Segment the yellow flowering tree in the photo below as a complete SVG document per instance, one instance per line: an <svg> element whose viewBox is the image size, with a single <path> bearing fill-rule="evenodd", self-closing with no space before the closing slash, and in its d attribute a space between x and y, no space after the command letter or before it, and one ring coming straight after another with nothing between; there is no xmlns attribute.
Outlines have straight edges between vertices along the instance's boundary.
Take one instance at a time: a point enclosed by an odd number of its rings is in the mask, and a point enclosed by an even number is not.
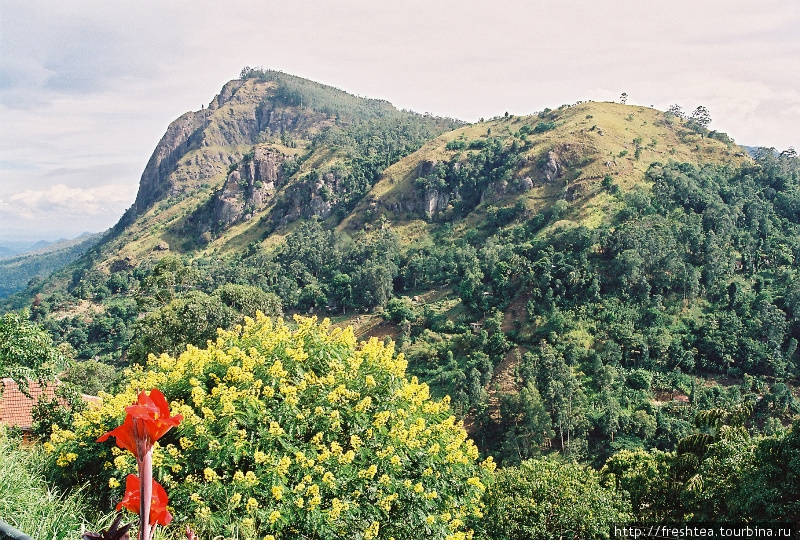
<svg viewBox="0 0 800 540"><path fill-rule="evenodd" d="M322 538L386 539L395 538L466 539L472 536L464 521L481 516L481 501L491 460L478 465L478 451L450 411L447 400L432 400L427 386L405 376L406 360L376 339L358 345L351 330L336 329L312 319L296 318L296 329L259 315L233 331L223 332L205 350L191 347L179 357L150 357L146 367L127 372L125 390L115 396L105 395L102 407L77 414L71 431L56 429L46 447L57 475L65 482L89 481L104 488L107 501L120 497L122 479L136 468L135 462L110 443L98 444L96 438L121 421L125 407L135 400L137 389L160 388L170 402L172 414L183 414L184 422L157 443L153 453L154 477L169 490L175 521L188 523L203 536L221 535L266 538Z"/></svg>

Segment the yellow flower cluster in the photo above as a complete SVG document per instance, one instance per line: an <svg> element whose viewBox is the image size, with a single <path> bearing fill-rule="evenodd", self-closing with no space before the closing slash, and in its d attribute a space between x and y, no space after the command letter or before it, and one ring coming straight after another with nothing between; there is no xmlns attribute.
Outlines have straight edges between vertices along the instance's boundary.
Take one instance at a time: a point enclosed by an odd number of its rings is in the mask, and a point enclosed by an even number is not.
<svg viewBox="0 0 800 540"><path fill-rule="evenodd" d="M119 491L119 478L136 466L121 453L104 458L111 445L94 445L96 437L117 425L139 389L159 387L171 401L171 414L183 414L184 422L165 437L154 455L176 513L188 517L201 536L236 536L236 530L218 528L220 523L240 524L242 535L275 540L303 535L306 527L312 527L314 535L327 537L408 538L422 530L436 540L472 538L461 519L478 511L492 462L477 463L478 451L451 413L448 400L434 401L426 384L405 378L406 360L376 338L358 345L351 329L339 330L309 318L295 318L293 326L261 316L234 330L222 332L205 350L189 346L179 358L151 356L147 366L128 369L122 393L104 396L103 406L77 414L73 431L55 430L47 443L65 474L74 466L78 451L95 451L107 465L102 484Z"/></svg>
<svg viewBox="0 0 800 540"><path fill-rule="evenodd" d="M59 455L56 462L59 467L65 467L76 460L78 456L73 452L67 452Z"/></svg>

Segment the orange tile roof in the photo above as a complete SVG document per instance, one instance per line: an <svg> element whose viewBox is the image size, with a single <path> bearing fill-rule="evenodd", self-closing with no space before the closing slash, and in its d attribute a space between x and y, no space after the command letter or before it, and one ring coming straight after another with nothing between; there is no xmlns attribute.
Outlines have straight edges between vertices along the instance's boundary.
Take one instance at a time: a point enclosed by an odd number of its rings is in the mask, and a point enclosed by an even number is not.
<svg viewBox="0 0 800 540"><path fill-rule="evenodd" d="M33 422L32 413L33 408L43 395L49 402L56 398L55 391L61 383L60 381L48 382L44 388L36 381L28 381L28 391L32 398L30 398L23 394L14 380L10 378L3 378L0 382L2 389L0 396L0 423L20 428L24 431L31 431ZM100 401L100 397L83 395L83 399L91 404ZM59 402L66 406L67 402L62 398L58 398Z"/></svg>

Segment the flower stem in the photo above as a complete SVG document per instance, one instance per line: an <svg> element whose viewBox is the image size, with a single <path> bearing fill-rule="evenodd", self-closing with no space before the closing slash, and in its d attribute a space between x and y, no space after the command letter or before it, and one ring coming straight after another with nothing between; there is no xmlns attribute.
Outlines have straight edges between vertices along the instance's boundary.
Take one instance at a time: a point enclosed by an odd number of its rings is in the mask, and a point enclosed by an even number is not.
<svg viewBox="0 0 800 540"><path fill-rule="evenodd" d="M139 540L151 540L152 531L151 526L149 521L152 497L153 482L152 465L152 455L153 451L151 447L144 455L142 459L137 463L140 481L140 505L139 518L140 516Z"/></svg>

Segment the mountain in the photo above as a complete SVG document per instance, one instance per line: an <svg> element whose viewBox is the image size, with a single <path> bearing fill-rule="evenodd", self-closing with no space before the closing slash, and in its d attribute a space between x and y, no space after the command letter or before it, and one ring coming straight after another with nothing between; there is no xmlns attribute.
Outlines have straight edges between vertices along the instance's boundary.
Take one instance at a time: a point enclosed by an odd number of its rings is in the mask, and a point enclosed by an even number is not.
<svg viewBox="0 0 800 540"><path fill-rule="evenodd" d="M7 257L38 250L54 243L61 242L67 240L62 238L54 242L43 240L34 241L14 240L10 240L0 241L0 258Z"/></svg>
<svg viewBox="0 0 800 540"><path fill-rule="evenodd" d="M481 449L507 464L553 451L599 465L620 450L679 450L679 440L706 429L700 425L710 410L742 410L753 433L777 433L797 417L800 322L800 166L795 155L759 152L752 156L726 135L668 112L616 103L578 102L524 116L506 115L473 124L400 110L385 101L367 99L280 72L246 69L202 110L186 113L170 125L143 172L136 200L117 225L82 257L15 298L30 306L30 316L81 359L96 358L119 366L145 362L149 353L179 354L189 344L204 346L220 327L229 328L260 311L270 314L322 313L338 325L355 325L358 337L392 338L409 361L409 372L429 384L433 395L449 397Z"/></svg>
<svg viewBox="0 0 800 540"><path fill-rule="evenodd" d="M19 251L8 246L0 246L0 258L2 258L12 256L18 253L19 253Z"/></svg>
<svg viewBox="0 0 800 540"><path fill-rule="evenodd" d="M503 228L525 220L537 222L535 239L573 226L596 230L613 225L628 202L623 195L649 189L645 174L654 162L678 162L732 168L753 163L745 151L726 136L654 109L610 103L579 102L525 116L503 116L474 124L398 110L386 101L357 97L341 90L280 72L246 68L239 79L227 82L206 108L184 114L170 124L143 171L136 200L116 226L78 260L31 288L6 306L16 306L26 298L52 298L37 310L63 340L72 331L69 320L87 327L71 339L80 356L126 358L136 318L158 310L193 290L212 293L226 282L239 282L276 293L284 310L364 311L385 308L389 299L409 288L439 285L419 275L409 282L399 277L405 256L459 240L473 246L492 240ZM113 316L94 332L90 327L109 311L109 303L116 303ZM313 255L320 259L309 270L307 258ZM8 268L31 268L16 260ZM379 325L374 332L397 332Z"/></svg>
<svg viewBox="0 0 800 540"><path fill-rule="evenodd" d="M49 276L52 272L61 268L77 259L102 238L101 234L85 233L75 238L67 240L63 239L53 242L40 241L29 246L28 250L21 255L14 253L0 260L0 299L25 289L32 279L40 281Z"/></svg>
<svg viewBox="0 0 800 540"><path fill-rule="evenodd" d="M463 215L467 204L474 207L487 196L501 202L505 193L512 197L519 184L532 184L526 199L557 198L556 190L567 190L569 200L581 198L588 213L591 187L610 174L623 188L633 184L654 160L676 159L692 162L742 162L746 153L726 140L698 137L689 144L686 130L667 123L658 110L610 104L584 103L547 112L544 116L501 118L469 126L457 121L395 110L387 101L363 99L314 82L274 71L250 70L243 78L227 83L206 109L185 114L171 124L145 168L135 203L120 220L107 251L124 262L158 258L168 252L180 254L236 251L284 230L299 219L319 218L329 226L354 227L380 214L430 219L457 201ZM513 140L518 135L516 154L520 158L509 179L495 185L476 186L467 203L463 192L411 186L415 181L465 149L478 149L482 143Z"/></svg>
<svg viewBox="0 0 800 540"><path fill-rule="evenodd" d="M225 245L236 235L235 248L263 237L263 221L259 231L249 229L262 217L276 226L284 226L301 218L344 216L373 185L385 167L416 149L426 140L464 124L457 121L397 110L386 101L359 98L337 89L276 71L251 70L240 79L227 83L206 109L185 114L170 125L144 170L136 200L115 228L116 236L109 244L110 250L122 258L141 259L154 250L186 253L211 245Z"/></svg>

